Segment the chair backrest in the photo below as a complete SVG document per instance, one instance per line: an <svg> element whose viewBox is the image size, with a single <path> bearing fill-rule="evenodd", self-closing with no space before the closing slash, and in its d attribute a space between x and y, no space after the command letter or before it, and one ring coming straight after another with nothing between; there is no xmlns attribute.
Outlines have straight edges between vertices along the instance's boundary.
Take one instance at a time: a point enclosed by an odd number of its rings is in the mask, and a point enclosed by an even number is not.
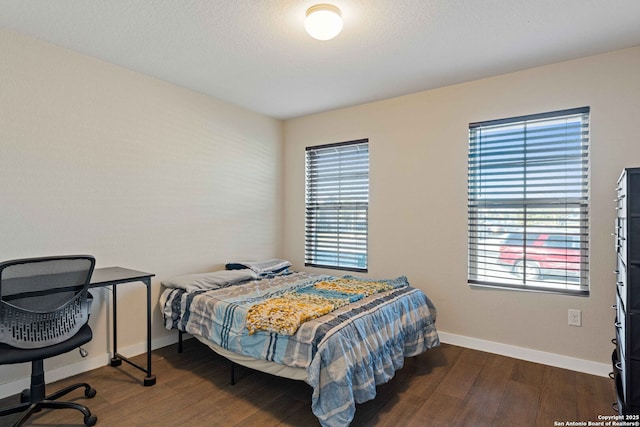
<svg viewBox="0 0 640 427"><path fill-rule="evenodd" d="M0 342L19 348L40 348L63 342L76 334L83 325L87 323L90 309L87 297L88 289L95 264L94 257L87 255L72 255L11 260L0 263Z"/></svg>

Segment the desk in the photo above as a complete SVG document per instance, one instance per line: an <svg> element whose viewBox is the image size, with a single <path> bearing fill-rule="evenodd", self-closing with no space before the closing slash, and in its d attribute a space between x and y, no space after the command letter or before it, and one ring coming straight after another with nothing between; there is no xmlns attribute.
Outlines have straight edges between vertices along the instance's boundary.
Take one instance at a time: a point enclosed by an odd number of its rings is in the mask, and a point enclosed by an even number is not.
<svg viewBox="0 0 640 427"><path fill-rule="evenodd" d="M144 386L151 386L156 384L156 375L152 375L151 364L151 279L155 274L149 273L118 267L108 267L95 269L92 276L89 288L112 286L113 304L113 355L109 365L113 367L121 365L122 360L126 362L147 374L144 380ZM147 368L142 367L131 361L117 352L117 286L124 283L130 283L133 282L141 282L145 284L147 289Z"/></svg>

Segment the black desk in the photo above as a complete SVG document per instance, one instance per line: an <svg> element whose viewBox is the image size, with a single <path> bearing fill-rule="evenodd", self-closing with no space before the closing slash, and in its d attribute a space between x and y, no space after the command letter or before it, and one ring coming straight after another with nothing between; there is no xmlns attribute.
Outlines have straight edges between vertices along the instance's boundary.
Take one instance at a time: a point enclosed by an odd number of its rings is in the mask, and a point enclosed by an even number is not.
<svg viewBox="0 0 640 427"><path fill-rule="evenodd" d="M113 304L113 356L111 359L110 366L119 366L123 360L148 375L144 378L144 386L151 386L156 384L156 375L152 375L151 364L151 279L156 274L148 273L119 267L95 268L91 279L90 288L112 286ZM141 282L145 284L147 289L147 368L142 367L131 361L117 352L117 285L132 282Z"/></svg>

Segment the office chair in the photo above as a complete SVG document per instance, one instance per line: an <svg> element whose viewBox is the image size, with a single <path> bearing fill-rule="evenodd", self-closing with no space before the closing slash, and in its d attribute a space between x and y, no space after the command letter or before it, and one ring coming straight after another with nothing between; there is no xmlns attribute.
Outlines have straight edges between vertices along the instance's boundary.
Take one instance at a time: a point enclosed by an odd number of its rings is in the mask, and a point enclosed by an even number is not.
<svg viewBox="0 0 640 427"><path fill-rule="evenodd" d="M85 425L92 426L98 421L87 407L74 402L64 402L57 399L78 388L83 387L86 398L93 398L97 392L87 383L74 384L50 395L45 395L45 383L43 365L44 359L68 352L92 340L92 332L88 324L91 299L87 291L96 260L91 256L78 255L74 256L59 256L13 260L0 263L0 365L32 362L30 388L22 391L19 405L0 409L0 416L26 411L13 426L20 426L34 413L44 408L58 409L69 408L83 412Z"/></svg>

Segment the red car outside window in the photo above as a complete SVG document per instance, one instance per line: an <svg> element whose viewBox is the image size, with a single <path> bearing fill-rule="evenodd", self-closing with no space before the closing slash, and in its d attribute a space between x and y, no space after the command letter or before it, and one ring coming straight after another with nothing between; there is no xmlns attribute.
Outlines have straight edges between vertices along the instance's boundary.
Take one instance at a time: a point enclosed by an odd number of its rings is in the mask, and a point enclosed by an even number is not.
<svg viewBox="0 0 640 427"><path fill-rule="evenodd" d="M511 267L513 274L520 278L525 276L529 279L542 279L546 276L578 276L580 271L580 244L578 235L554 234L527 234L525 239L522 233L510 233L505 239L499 250L500 254L498 260L500 264Z"/></svg>

